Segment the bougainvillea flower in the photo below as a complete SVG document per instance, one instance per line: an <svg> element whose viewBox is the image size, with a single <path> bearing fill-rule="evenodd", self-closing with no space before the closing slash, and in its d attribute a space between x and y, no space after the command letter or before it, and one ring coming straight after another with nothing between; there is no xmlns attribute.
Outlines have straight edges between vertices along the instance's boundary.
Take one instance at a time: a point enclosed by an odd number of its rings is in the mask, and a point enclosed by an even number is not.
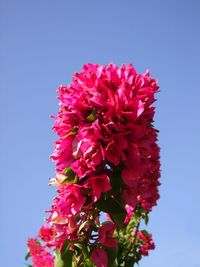
<svg viewBox="0 0 200 267"><path fill-rule="evenodd" d="M134 214L134 207L130 205L126 204L125 208L127 213L127 214L125 218L124 223L127 224L129 223L131 218Z"/></svg>
<svg viewBox="0 0 200 267"><path fill-rule="evenodd" d="M73 136L68 136L67 138L58 140L54 143L55 147L54 153L50 156L55 163L56 163L58 172L59 171L62 171L67 166L71 166L69 165L73 162L72 147Z"/></svg>
<svg viewBox="0 0 200 267"><path fill-rule="evenodd" d="M106 251L100 248L97 249L93 250L92 255L91 253L91 258L96 267L108 267L108 257L106 252L104 252Z"/></svg>
<svg viewBox="0 0 200 267"><path fill-rule="evenodd" d="M115 166L122 165L122 178L126 188L123 192L123 198L126 204L133 203L133 199L137 200L143 207L149 210L155 205L158 198L157 190L159 173L159 149L155 143L157 139L157 132L152 126L154 113L154 109L151 105L155 100L154 95L158 88L155 79L150 78L149 72L142 74L137 73L132 65L123 65L119 68L112 64L105 66L101 66L97 64L89 64L83 66L83 70L79 73L74 74L72 82L69 86L60 86L58 90L58 97L60 101L60 109L58 115L54 116L55 122L53 129L61 137L56 143L55 151L51 157L55 162L57 166L57 172L61 173L66 168L70 166L80 179L94 174L102 166L106 164L112 164ZM153 178L150 188L148 185L145 192L145 181L144 176L149 176L149 172ZM129 192L134 188L134 193L131 201L127 202L127 188L131 188ZM147 197L147 193L151 192L151 196Z"/></svg>
<svg viewBox="0 0 200 267"><path fill-rule="evenodd" d="M30 238L28 241L28 247L30 251L30 256L32 257L33 265L35 267L54 267L54 258L50 253L44 246L40 245L39 241L35 238Z"/></svg>
<svg viewBox="0 0 200 267"><path fill-rule="evenodd" d="M137 196L137 186L130 187L126 186L124 186L122 194L122 198L126 204L132 206L134 209L136 206L139 202Z"/></svg>
<svg viewBox="0 0 200 267"><path fill-rule="evenodd" d="M99 243L100 243L105 246L110 247L117 247L117 242L115 238L114 239L113 234L115 230L115 225L112 223L106 223L102 225L99 230Z"/></svg>
<svg viewBox="0 0 200 267"><path fill-rule="evenodd" d="M148 251L151 250L155 249L155 245L152 239L152 234L150 234L145 231L139 231L137 235L138 235L138 237L142 242L142 244L140 248L141 254L145 256L148 256Z"/></svg>
<svg viewBox="0 0 200 267"><path fill-rule="evenodd" d="M112 189L111 184L110 186L110 181L107 175L105 174L100 174L102 175L92 176L88 179L86 184L89 184L91 187L92 200L95 201L99 200L103 192L106 192Z"/></svg>
<svg viewBox="0 0 200 267"><path fill-rule="evenodd" d="M43 241L48 242L52 240L53 234L52 228L48 227L50 226L46 224L42 226L39 231L38 236L39 237L43 240Z"/></svg>
<svg viewBox="0 0 200 267"><path fill-rule="evenodd" d="M52 206L52 212L56 211L58 214L59 215L65 217L65 216L74 215L80 210L84 203L86 199L82 194L81 191L82 187L78 185L74 184L62 184L57 191L58 192L58 196L54 199L54 203Z"/></svg>

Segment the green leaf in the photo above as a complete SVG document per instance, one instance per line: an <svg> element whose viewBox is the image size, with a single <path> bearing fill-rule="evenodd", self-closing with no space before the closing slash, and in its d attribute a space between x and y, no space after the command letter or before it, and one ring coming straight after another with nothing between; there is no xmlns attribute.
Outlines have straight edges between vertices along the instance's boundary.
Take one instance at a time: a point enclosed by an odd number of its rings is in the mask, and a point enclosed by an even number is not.
<svg viewBox="0 0 200 267"><path fill-rule="evenodd" d="M126 231L128 234L132 234L133 229L137 224L138 218L134 215L133 215L130 220L130 221L127 226L126 229Z"/></svg>
<svg viewBox="0 0 200 267"><path fill-rule="evenodd" d="M113 221L117 227L118 230L124 228L125 228L124 219L125 221L126 214L122 213L119 214L111 213L110 216Z"/></svg>
<svg viewBox="0 0 200 267"><path fill-rule="evenodd" d="M28 260L30 256L30 251L28 251L25 257L25 260Z"/></svg>
<svg viewBox="0 0 200 267"><path fill-rule="evenodd" d="M126 267L133 267L135 262L136 261L132 258L130 258L126 261L125 266Z"/></svg>
<svg viewBox="0 0 200 267"><path fill-rule="evenodd" d="M61 260L61 255L60 255L56 253L55 255L55 259L54 266L57 267L64 267L64 264L62 258Z"/></svg>
<svg viewBox="0 0 200 267"><path fill-rule="evenodd" d="M66 138L71 135L76 135L78 131L78 127L76 125L69 133L62 137L62 138Z"/></svg>
<svg viewBox="0 0 200 267"><path fill-rule="evenodd" d="M143 218L144 218L145 224L147 225L149 221L149 217L147 213L146 213Z"/></svg>
<svg viewBox="0 0 200 267"><path fill-rule="evenodd" d="M73 252L69 250L67 250L64 254L63 253L61 257L64 263L64 267L71 267L72 265L72 260Z"/></svg>
<svg viewBox="0 0 200 267"><path fill-rule="evenodd" d="M149 219L148 212L144 209L140 207L139 210L139 211L141 214L142 220L143 218L146 225L147 225L149 221Z"/></svg>
<svg viewBox="0 0 200 267"><path fill-rule="evenodd" d="M100 199L100 200L96 202L97 207L102 211L106 212L110 214L112 213L115 214L125 213L126 215L126 212L124 208L113 198L109 197L111 198L104 199Z"/></svg>
<svg viewBox="0 0 200 267"><path fill-rule="evenodd" d="M81 243L74 243L74 246L78 248L83 255L84 259L90 258L89 257L89 247L85 245L87 244Z"/></svg>
<svg viewBox="0 0 200 267"><path fill-rule="evenodd" d="M117 258L118 250L119 249L113 248L104 247L105 251L107 252L108 258L108 266L112 267L116 267L118 266L117 262Z"/></svg>
<svg viewBox="0 0 200 267"><path fill-rule="evenodd" d="M121 229L125 227L124 222L125 216L126 218L126 212L124 208L113 198L109 197L111 198L104 199L100 199L100 200L96 202L97 207L102 211L106 212L107 213L111 216L111 218L116 225L117 227L117 229Z"/></svg>
<svg viewBox="0 0 200 267"><path fill-rule="evenodd" d="M66 177L67 178L65 178L62 180L62 184L75 183L77 182L77 176L73 171L71 168L72 167L67 167L63 172Z"/></svg>
<svg viewBox="0 0 200 267"><path fill-rule="evenodd" d="M145 230L141 230L141 232L144 236L148 238L149 237L149 233L144 229Z"/></svg>
<svg viewBox="0 0 200 267"><path fill-rule="evenodd" d="M95 266L91 261L90 259L86 259L83 265L83 267L94 267Z"/></svg>
<svg viewBox="0 0 200 267"><path fill-rule="evenodd" d="M112 187L111 194L113 194L116 199L121 202L121 192L123 185L122 187L123 182L122 184L121 171L122 167L119 165L112 174L110 178L111 185Z"/></svg>
<svg viewBox="0 0 200 267"><path fill-rule="evenodd" d="M87 121L92 122L94 122L96 118L96 109L93 109L92 113L88 116L87 117Z"/></svg>
<svg viewBox="0 0 200 267"><path fill-rule="evenodd" d="M63 250L62 254L60 254L59 250L56 250L55 257L55 266L53 267L72 267L72 260L73 252L68 249L69 246L67 244L66 249Z"/></svg>
<svg viewBox="0 0 200 267"><path fill-rule="evenodd" d="M112 265L112 267L118 267L118 262L116 258L114 262Z"/></svg>
<svg viewBox="0 0 200 267"><path fill-rule="evenodd" d="M72 131L71 130L70 135L74 135L77 134L78 130L78 127L74 127Z"/></svg>

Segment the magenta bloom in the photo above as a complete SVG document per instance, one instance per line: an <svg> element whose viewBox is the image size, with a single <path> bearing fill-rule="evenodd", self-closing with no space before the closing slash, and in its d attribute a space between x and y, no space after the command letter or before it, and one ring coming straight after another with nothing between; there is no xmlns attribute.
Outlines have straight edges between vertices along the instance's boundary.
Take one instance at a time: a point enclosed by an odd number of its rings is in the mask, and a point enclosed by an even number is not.
<svg viewBox="0 0 200 267"><path fill-rule="evenodd" d="M115 238L114 239L113 234L115 230L115 225L111 223L107 223L103 224L101 228L99 230L99 243L100 243L105 246L109 247L113 247L113 248L117 247L117 242Z"/></svg>
<svg viewBox="0 0 200 267"><path fill-rule="evenodd" d="M47 251L45 247L41 245L40 244L37 239L32 239L32 238L28 240L28 247L30 251L30 254L32 258L33 264L34 267L54 267L54 257L49 253L51 252Z"/></svg>
<svg viewBox="0 0 200 267"><path fill-rule="evenodd" d="M107 262L108 264L108 258L107 254L104 249L98 248L100 249L96 249L92 252L91 257L92 260L95 265L95 266L100 267L108 267Z"/></svg>
<svg viewBox="0 0 200 267"><path fill-rule="evenodd" d="M105 192L106 192L112 189L111 185L110 187L110 182L109 177L105 174L100 174L102 175L92 176L88 179L87 185L88 184L91 188L92 200L94 201L98 201L96 200L100 199L102 193Z"/></svg>
<svg viewBox="0 0 200 267"><path fill-rule="evenodd" d="M67 138L58 140L54 143L55 147L54 153L51 156L52 160L56 163L58 172L59 171L62 171L66 166L70 166L70 165L73 161L72 150L72 146L73 136L68 136Z"/></svg>
<svg viewBox="0 0 200 267"><path fill-rule="evenodd" d="M152 239L152 234L148 234L146 231L145 234L141 231L139 232L138 233L138 237L142 242L142 246L141 244L140 250L142 254L142 255L147 256L148 256L148 251L151 250L155 249L155 245Z"/></svg>
<svg viewBox="0 0 200 267"><path fill-rule="evenodd" d="M127 204L125 207L127 214L126 218L125 219L124 223L127 224L129 223L131 218L134 214L134 210L133 206Z"/></svg>
<svg viewBox="0 0 200 267"><path fill-rule="evenodd" d="M69 216L70 215L74 215L79 212L79 211L82 207L86 199L82 194L81 192L81 188L79 185L73 184L62 184L57 191L59 196L54 199L54 203L52 206L52 212L56 211L61 217Z"/></svg>
<svg viewBox="0 0 200 267"><path fill-rule="evenodd" d="M52 237L54 233L53 232L51 228L46 224L44 225L40 228L39 234L38 232L38 237L40 237L43 241L48 242L52 240Z"/></svg>
<svg viewBox="0 0 200 267"><path fill-rule="evenodd" d="M158 179L160 175L159 168L159 149L156 143L157 139L157 132L152 126L154 113L154 109L151 105L155 101L154 94L159 90L155 79L150 78L149 73L142 74L138 74L132 65L118 67L112 64L105 66L101 66L97 64L89 64L83 66L83 70L79 73L74 74L72 82L69 86L61 86L58 90L58 97L60 101L60 109L58 114L55 118L54 131L61 137L56 143L56 147L52 157L57 166L57 172L61 173L65 168L70 166L77 175L79 180L89 176L89 181L92 181L91 186L93 201L99 200L101 193L109 190L109 181L106 182L105 188L94 190L97 184L92 177L97 177L97 169L100 174L104 174L104 165L109 164L115 167L121 164L122 168L121 174L124 184L122 194L122 198L126 204L132 205L133 209L138 203L147 210L151 210L159 197L157 188L159 184Z"/></svg>

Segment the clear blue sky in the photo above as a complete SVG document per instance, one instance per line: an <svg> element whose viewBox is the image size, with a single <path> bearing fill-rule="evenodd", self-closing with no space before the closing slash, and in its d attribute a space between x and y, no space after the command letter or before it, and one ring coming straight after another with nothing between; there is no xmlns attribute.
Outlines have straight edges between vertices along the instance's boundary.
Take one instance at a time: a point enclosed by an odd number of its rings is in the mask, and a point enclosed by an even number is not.
<svg viewBox="0 0 200 267"><path fill-rule="evenodd" d="M0 0L0 111L1 128L0 135L1 150L0 157L1 172L0 185L0 250L2 267L18 267L25 266L24 259L27 238L36 234L45 216L42 210L49 209L55 191L47 186L48 178L54 176L54 166L49 157L53 149L52 143L56 138L51 129L53 121L49 118L50 114L58 112L58 103L56 97L56 90L59 84L69 84L73 72L81 70L83 64L89 62L103 64L112 62L118 65L125 63L133 63L139 72L143 72L148 68L153 76L158 78L161 91L158 95L156 125L160 131L159 140L161 151L162 174L160 191L161 197L157 207L152 212L148 229L152 231L157 247L150 255L141 262L140 267L200 267L200 232L199 228L200 214L200 159L199 155L200 147L200 87L200 1L196 0L100 0L56 0Z"/></svg>

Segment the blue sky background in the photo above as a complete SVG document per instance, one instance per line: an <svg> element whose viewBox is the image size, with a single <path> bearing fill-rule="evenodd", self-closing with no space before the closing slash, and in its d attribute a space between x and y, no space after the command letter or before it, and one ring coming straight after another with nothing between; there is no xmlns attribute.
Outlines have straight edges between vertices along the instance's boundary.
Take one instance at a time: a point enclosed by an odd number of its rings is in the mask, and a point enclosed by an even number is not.
<svg viewBox="0 0 200 267"><path fill-rule="evenodd" d="M60 0L56 1L48 0L0 0L0 116L1 127L0 136L0 163L1 167L0 190L0 250L2 267L18 267L25 266L26 241L29 236L34 236L43 222L44 210L50 207L55 191L47 186L48 178L54 176L54 166L49 157L53 150L53 142L56 138L51 129L53 121L49 118L50 114L58 112L58 105L56 91L59 84L69 84L73 72L81 70L83 64L89 62L103 64L112 62L118 65L125 63L133 63L139 72L143 72L148 68L153 76L158 78L161 91L158 96L156 119L155 125L160 130L159 143L161 147L162 183L160 188L161 200L151 214L148 228L153 234L157 249L141 261L140 267L200 267L200 232L199 228L200 214L200 169L200 118L199 105L200 95L200 1L196 0L118 0L78 0Z"/></svg>

